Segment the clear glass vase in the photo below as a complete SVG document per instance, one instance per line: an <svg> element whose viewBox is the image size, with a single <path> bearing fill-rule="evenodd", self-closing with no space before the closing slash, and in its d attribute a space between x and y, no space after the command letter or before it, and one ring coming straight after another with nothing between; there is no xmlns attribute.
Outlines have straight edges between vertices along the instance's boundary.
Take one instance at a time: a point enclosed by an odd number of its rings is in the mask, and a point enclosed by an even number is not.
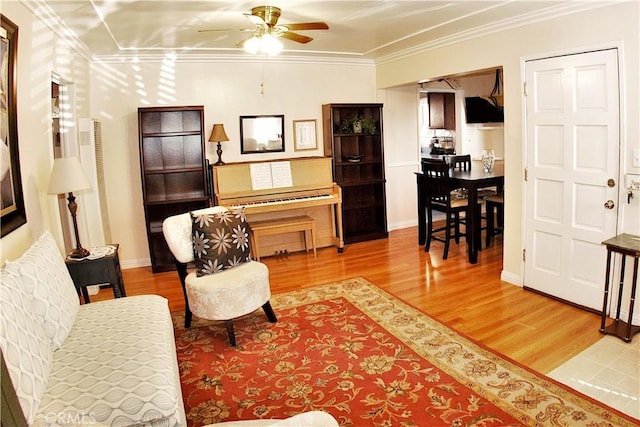
<svg viewBox="0 0 640 427"><path fill-rule="evenodd" d="M495 162L495 153L493 149L485 149L482 153L482 163L484 171L484 172L489 173L487 172L492 172Z"/></svg>

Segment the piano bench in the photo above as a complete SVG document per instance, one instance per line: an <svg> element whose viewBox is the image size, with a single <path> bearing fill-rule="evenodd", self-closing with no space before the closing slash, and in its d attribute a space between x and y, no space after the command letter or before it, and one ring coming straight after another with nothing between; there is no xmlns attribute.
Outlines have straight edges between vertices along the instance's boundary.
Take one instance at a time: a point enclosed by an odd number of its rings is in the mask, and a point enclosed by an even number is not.
<svg viewBox="0 0 640 427"><path fill-rule="evenodd" d="M307 253L309 250L307 243L307 232L310 232L311 242L315 259L316 256L316 223L314 219L306 215L301 216L287 217L283 218L254 221L249 221L249 227L251 231L251 237L252 253L256 261L260 261L259 244L260 237L268 235L280 234L292 232L304 231L305 249Z"/></svg>

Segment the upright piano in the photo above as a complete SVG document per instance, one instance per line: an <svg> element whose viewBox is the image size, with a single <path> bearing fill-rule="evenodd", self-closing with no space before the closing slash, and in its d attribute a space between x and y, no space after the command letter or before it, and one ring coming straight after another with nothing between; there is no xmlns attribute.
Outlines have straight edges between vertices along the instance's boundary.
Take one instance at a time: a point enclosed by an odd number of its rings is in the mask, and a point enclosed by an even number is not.
<svg viewBox="0 0 640 427"><path fill-rule="evenodd" d="M342 198L341 187L332 180L331 157L305 157L263 162L232 163L213 167L213 184L217 204L228 207L244 207L249 220L256 219L297 215L305 209L311 217L323 217L322 210L329 209L330 224L325 228L330 230L330 243L338 248L338 252L343 252L344 246L342 220ZM265 166L270 163L275 164L287 163L291 176L290 186L268 186L256 185L253 165ZM322 235L318 241L322 244Z"/></svg>

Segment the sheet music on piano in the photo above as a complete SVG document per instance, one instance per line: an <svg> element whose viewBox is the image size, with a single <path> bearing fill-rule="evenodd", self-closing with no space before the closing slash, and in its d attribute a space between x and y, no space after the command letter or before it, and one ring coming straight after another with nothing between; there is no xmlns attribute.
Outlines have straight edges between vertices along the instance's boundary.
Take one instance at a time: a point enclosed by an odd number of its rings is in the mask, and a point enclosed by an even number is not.
<svg viewBox="0 0 640 427"><path fill-rule="evenodd" d="M291 187L293 184L291 170L291 166L289 161L277 161L279 162L257 163L250 164L250 170L252 189L257 190L272 188Z"/></svg>

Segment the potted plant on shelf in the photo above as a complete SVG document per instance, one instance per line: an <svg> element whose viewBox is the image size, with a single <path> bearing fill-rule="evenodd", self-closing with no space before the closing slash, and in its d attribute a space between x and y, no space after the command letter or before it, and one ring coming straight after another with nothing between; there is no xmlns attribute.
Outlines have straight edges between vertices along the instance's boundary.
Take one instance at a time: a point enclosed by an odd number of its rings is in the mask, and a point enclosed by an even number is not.
<svg viewBox="0 0 640 427"><path fill-rule="evenodd" d="M338 129L337 130L338 133L342 134L346 134L353 133L353 122L352 118L346 118L341 121Z"/></svg>
<svg viewBox="0 0 640 427"><path fill-rule="evenodd" d="M354 133L359 134L363 132L363 125L367 119L361 116L357 115L353 115L342 120L338 129L338 133L347 134Z"/></svg>
<svg viewBox="0 0 640 427"><path fill-rule="evenodd" d="M362 126L363 118L357 115L353 117L352 122L353 132L356 133L362 133Z"/></svg>
<svg viewBox="0 0 640 427"><path fill-rule="evenodd" d="M361 124L362 132L366 134L373 135L377 132L377 129L375 121L370 117L365 117L361 120Z"/></svg>

